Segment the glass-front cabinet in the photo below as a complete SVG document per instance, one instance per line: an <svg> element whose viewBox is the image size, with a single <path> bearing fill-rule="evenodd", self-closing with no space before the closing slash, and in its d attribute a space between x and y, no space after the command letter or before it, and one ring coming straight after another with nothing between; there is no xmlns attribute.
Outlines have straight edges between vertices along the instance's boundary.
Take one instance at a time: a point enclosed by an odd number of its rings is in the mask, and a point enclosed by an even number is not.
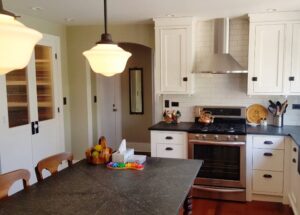
<svg viewBox="0 0 300 215"><path fill-rule="evenodd" d="M59 37L48 35L44 35L43 39L35 47L31 59L26 68L10 72L4 76L0 76L0 174L17 169L28 169L33 176L35 175L34 168L39 160L54 154L59 153L64 151L64 143L63 118L63 111L58 111L62 106L62 95L61 72L59 59L60 47ZM30 177L31 184L37 181L35 177ZM12 192L19 190L17 185L15 185ZM17 158L18 162L14 162Z"/></svg>
<svg viewBox="0 0 300 215"><path fill-rule="evenodd" d="M53 118L53 77L52 72L53 74L53 69L52 48L47 46L39 45L38 44L35 48L35 56L36 78L37 91L38 111L38 117L39 121L41 121L48 120Z"/></svg>
<svg viewBox="0 0 300 215"><path fill-rule="evenodd" d="M7 95L8 117L8 124L10 128L18 126L25 125L29 123L29 104L28 91L28 87L27 68L24 68L24 69L12 71L6 75L6 87Z"/></svg>

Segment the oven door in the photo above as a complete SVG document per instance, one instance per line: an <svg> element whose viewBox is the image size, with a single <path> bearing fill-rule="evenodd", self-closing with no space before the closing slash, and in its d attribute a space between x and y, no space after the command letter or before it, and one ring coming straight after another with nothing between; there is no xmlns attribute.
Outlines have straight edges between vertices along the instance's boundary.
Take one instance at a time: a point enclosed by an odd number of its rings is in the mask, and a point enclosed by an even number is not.
<svg viewBox="0 0 300 215"><path fill-rule="evenodd" d="M217 187L246 188L246 182L245 173L246 167L245 160L246 162L245 142L225 142L198 140L189 140L189 146L188 153L189 159L199 159L204 161L204 162L195 180L195 185L201 185Z"/></svg>

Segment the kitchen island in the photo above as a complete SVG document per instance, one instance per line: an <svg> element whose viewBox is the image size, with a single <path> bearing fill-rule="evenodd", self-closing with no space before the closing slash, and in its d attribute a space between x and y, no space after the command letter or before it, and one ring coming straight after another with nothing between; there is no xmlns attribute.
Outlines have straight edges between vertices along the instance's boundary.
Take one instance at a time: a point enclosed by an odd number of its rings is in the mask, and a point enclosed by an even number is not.
<svg viewBox="0 0 300 215"><path fill-rule="evenodd" d="M16 215L20 214L24 215L43 214L62 214L66 215L70 214L93 215L99 214L108 215L132 215L136 214L141 215L151 214L156 215L177 215L182 207L184 203L196 176L202 164L202 161L196 160L166 159L158 158L147 158L144 170L140 171L130 170L112 170L108 169L103 165L94 166L89 164L83 160L51 177L26 189L0 202L0 215L12 214Z"/></svg>

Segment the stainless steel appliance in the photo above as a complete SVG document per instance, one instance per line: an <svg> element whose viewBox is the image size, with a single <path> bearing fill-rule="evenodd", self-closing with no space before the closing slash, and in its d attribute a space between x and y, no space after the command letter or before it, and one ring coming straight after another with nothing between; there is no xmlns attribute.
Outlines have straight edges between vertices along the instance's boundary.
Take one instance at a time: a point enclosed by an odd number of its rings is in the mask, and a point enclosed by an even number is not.
<svg viewBox="0 0 300 215"><path fill-rule="evenodd" d="M204 160L204 163L200 170L194 183L193 196L198 197L218 199L240 201L246 201L246 122L245 115L246 109L243 107L197 107L195 109L195 123L190 130L188 137L188 155L190 159L199 159ZM209 124L199 123L199 116L203 111L211 113L214 117L214 122Z"/></svg>

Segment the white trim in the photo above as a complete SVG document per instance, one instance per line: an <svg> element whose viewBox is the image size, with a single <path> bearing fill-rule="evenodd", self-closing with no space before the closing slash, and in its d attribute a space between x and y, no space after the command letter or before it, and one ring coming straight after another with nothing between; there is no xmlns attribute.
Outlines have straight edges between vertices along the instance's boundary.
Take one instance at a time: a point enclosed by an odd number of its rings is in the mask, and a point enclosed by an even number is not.
<svg viewBox="0 0 300 215"><path fill-rule="evenodd" d="M91 78L91 70L89 64L87 60L85 60L86 68L86 88L87 98L86 96L87 108L87 125L88 143L88 147L91 147L93 144L93 127L92 112L93 114L92 107L92 95Z"/></svg>
<svg viewBox="0 0 300 215"><path fill-rule="evenodd" d="M287 11L289 12L285 12L259 13L252 13L248 15L250 20L250 22L284 22L288 21L292 22L295 21L299 21L300 13L300 11Z"/></svg>
<svg viewBox="0 0 300 215"><path fill-rule="evenodd" d="M297 206L292 199L291 195L288 195L289 204L293 211L294 215L299 215L298 211L297 210Z"/></svg>

